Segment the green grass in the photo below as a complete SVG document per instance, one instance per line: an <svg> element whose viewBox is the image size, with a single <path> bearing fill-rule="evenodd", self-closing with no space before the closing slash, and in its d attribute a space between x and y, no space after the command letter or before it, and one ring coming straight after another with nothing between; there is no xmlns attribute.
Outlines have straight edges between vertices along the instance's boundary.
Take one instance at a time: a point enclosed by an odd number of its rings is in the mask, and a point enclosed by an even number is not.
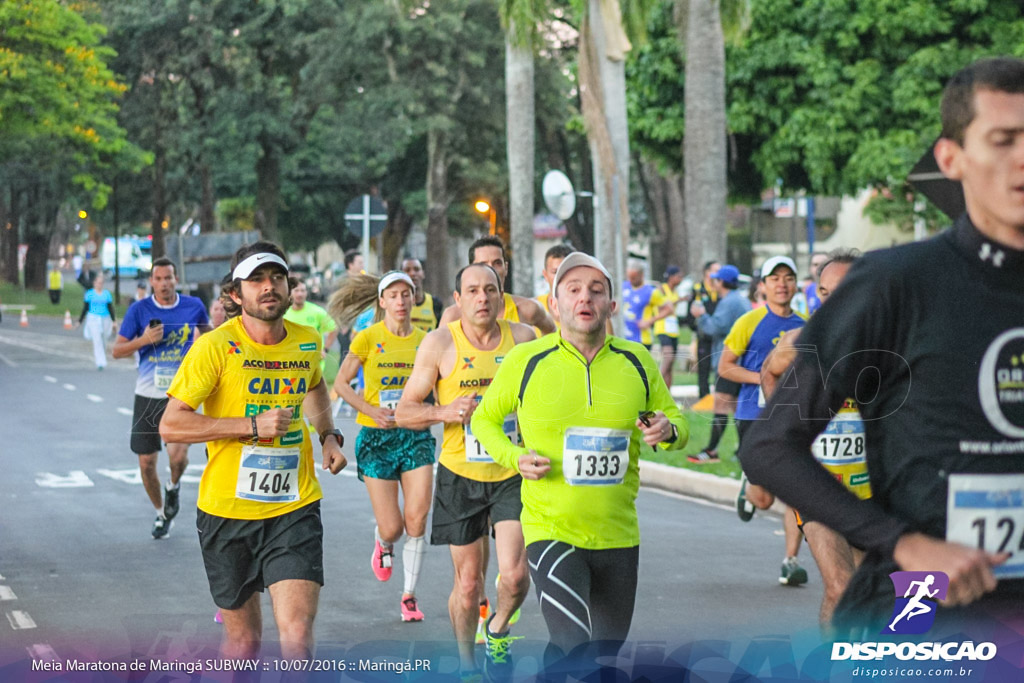
<svg viewBox="0 0 1024 683"><path fill-rule="evenodd" d="M15 314L18 305L31 305L35 307L29 310L30 315L57 316L63 316L65 310L70 310L74 318L82 311L84 291L78 283L66 277L62 295L59 304L51 304L47 290L22 289L21 286L4 281L0 283L0 303L6 305L8 314Z"/></svg>
<svg viewBox="0 0 1024 683"><path fill-rule="evenodd" d="M667 465L709 473L714 475L738 479L741 474L741 469L735 455L737 444L737 437L732 419L718 446L719 462L707 465L695 465L688 462L686 456L700 451L707 445L710 434L712 414L684 411L684 415L689 426L690 436L687 445L681 450L666 451L659 448L653 451L644 447L641 452L641 458Z"/></svg>

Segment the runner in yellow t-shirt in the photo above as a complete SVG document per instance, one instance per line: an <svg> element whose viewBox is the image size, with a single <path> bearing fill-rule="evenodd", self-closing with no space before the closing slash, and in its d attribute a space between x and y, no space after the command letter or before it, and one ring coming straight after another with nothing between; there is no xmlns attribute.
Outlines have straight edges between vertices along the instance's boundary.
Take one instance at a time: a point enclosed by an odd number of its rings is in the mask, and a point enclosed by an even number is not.
<svg viewBox="0 0 1024 683"><path fill-rule="evenodd" d="M523 322L536 328L542 335L556 331L555 323L536 300L504 293L497 312L497 318L513 322ZM488 236L477 240L469 247L469 264L489 264L499 276L499 285L503 291L508 270L505 247L502 241L496 237ZM462 310L456 303L445 310L438 327L459 319Z"/></svg>
<svg viewBox="0 0 1024 683"><path fill-rule="evenodd" d="M529 588L521 521L520 478L514 470L495 464L486 451L480 448L468 425L479 399L489 385L501 361L514 344L536 338L530 326L496 319L502 299L498 276L489 265L468 265L457 273L454 297L461 317L426 336L417 354L414 368L395 413L399 426L419 430L439 422L444 423L444 440L437 470L431 544L450 546L456 576L449 606L464 673L477 671L473 651L480 596L483 590L484 537L493 526L500 577L497 608L485 626L487 670L493 675L511 671L508 655L510 618L523 602ZM506 421L513 439L517 431L514 417ZM428 395L436 389L437 405L425 404Z"/></svg>
<svg viewBox="0 0 1024 683"><path fill-rule="evenodd" d="M341 449L343 437L333 424L328 393L319 369L321 338L308 328L283 320L289 293L287 265L283 251L272 243L259 242L239 248L232 261L232 281L228 288L232 303L241 308L241 315L199 338L181 365L168 391L170 398L160 425L161 438L170 443L206 443L209 460L200 483L197 523L207 576L225 628L220 654L227 659L249 659L258 656L262 627L259 593L269 586L284 659L308 659L314 648L313 626L323 574L323 533L319 507L321 491L314 472L313 450L303 417L308 417L319 434L323 453L323 467L335 474L347 464Z"/></svg>
<svg viewBox="0 0 1024 683"><path fill-rule="evenodd" d="M443 302L424 290L425 272L419 259L409 257L402 261L401 269L413 282L415 286L414 300L410 318L413 326L428 332L432 331L437 328L438 323L443 313Z"/></svg>
<svg viewBox="0 0 1024 683"><path fill-rule="evenodd" d="M680 266L671 265L666 268L664 275L665 280L659 288L664 304L671 304L671 310L665 316L655 321L653 331L655 339L661 348L660 372L667 386L671 388L674 361L678 351L679 332L680 327L676 309L681 298L676 290L684 278Z"/></svg>
<svg viewBox="0 0 1024 683"><path fill-rule="evenodd" d="M374 305L377 317L384 318L355 335L334 384L335 391L359 412L356 422L362 426L356 440L356 458L359 478L366 484L376 521L374 548L371 559L371 569L378 580L387 582L391 578L395 544L406 532L407 538L402 551L405 583L400 605L402 621L421 621L423 617L415 593L426 545L424 534L432 495L435 439L428 429L413 430L396 427L394 412L413 367L416 352L427 333L413 327L409 316L413 305L414 281L402 271L390 271L360 296L343 297L351 301L351 310L338 316L345 318ZM365 391L361 396L350 385L361 367L364 373ZM350 279L342 288L359 287L362 280ZM404 512L399 503L399 486L404 500Z"/></svg>

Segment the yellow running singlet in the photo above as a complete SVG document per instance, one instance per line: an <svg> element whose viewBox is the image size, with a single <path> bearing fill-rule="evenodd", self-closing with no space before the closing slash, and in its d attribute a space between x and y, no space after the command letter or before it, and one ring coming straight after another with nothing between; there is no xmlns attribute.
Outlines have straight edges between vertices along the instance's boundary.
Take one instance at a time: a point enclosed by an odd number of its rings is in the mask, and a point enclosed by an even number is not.
<svg viewBox="0 0 1024 683"><path fill-rule="evenodd" d="M463 333L461 321L447 323L455 344L455 363L450 376L437 380L438 405L445 405L462 396L469 396L475 393L482 396L492 381L502 360L515 344L508 322L499 318L497 322L501 330L501 341L494 350L482 351L472 345ZM502 481L516 475L516 471L484 460L488 455L475 452L471 456L478 461L467 460L466 445L467 439L475 446L475 439L462 424L446 423L444 427L443 439L439 462L455 473L473 480L487 482Z"/></svg>

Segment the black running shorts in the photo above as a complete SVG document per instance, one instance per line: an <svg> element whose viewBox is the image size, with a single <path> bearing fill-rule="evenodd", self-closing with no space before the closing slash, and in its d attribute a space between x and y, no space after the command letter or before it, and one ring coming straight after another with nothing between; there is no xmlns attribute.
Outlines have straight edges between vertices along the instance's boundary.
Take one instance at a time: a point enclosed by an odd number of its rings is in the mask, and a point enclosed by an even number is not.
<svg viewBox="0 0 1024 683"><path fill-rule="evenodd" d="M242 520L219 517L198 510L197 528L211 593L216 605L224 609L239 609L256 592L279 581L294 579L314 581L322 586L324 582L323 561L323 532L319 500L281 516L261 520Z"/></svg>
<svg viewBox="0 0 1024 683"><path fill-rule="evenodd" d="M431 545L461 545L471 544L488 532L490 525L509 520L519 521L522 509L520 493L522 478L517 474L505 480L496 482L480 482L459 475L438 463L435 481L435 499L432 518Z"/></svg>
<svg viewBox="0 0 1024 683"><path fill-rule="evenodd" d="M739 395L741 384L724 378L720 376L716 379L715 386L715 392L729 395L735 398Z"/></svg>
<svg viewBox="0 0 1024 683"><path fill-rule="evenodd" d="M145 455L160 452L162 442L159 432L159 424L168 402L168 398L151 398L136 394L134 400L133 422L130 439L130 448L136 455Z"/></svg>
<svg viewBox="0 0 1024 683"><path fill-rule="evenodd" d="M672 336L664 334L657 335L659 345L663 348L666 347L671 347L674 354L678 349L678 336Z"/></svg>

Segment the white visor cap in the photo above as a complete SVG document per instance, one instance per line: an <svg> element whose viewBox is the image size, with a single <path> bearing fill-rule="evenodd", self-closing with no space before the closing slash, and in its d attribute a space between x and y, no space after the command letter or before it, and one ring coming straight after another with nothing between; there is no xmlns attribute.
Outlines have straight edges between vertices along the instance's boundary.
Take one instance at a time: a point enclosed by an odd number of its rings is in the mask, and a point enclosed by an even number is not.
<svg viewBox="0 0 1024 683"><path fill-rule="evenodd" d="M378 286L378 296L381 296L388 287L396 282L404 282L415 292L415 285L410 277L405 273L401 271L392 271L385 274L381 279Z"/></svg>
<svg viewBox="0 0 1024 683"><path fill-rule="evenodd" d="M284 260L275 254L263 252L251 255L238 264L235 268L232 274L232 279L247 279L259 267L269 264L275 264L281 266L286 273L288 272L288 265Z"/></svg>

